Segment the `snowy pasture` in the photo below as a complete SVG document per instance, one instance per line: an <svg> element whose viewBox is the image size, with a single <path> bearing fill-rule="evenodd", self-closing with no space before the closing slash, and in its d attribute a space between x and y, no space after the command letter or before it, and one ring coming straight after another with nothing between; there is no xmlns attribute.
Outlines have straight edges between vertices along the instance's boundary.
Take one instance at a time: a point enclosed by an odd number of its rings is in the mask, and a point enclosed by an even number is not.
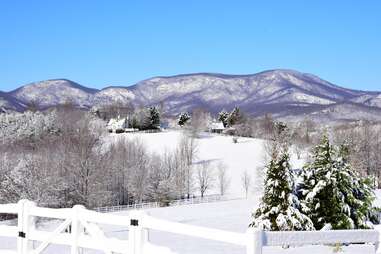
<svg viewBox="0 0 381 254"><path fill-rule="evenodd" d="M255 191L262 180L260 172L263 172L263 168L265 163L265 155L263 145L264 141L260 139L238 137L238 143L233 143L232 137L223 135L207 133L203 133L196 139L197 147L197 155L194 164L196 165L205 161L212 162L215 167L221 162L227 166L227 173L231 181L227 193L229 196L238 197L244 197L244 191L241 177L246 170L251 178L250 196L258 197ZM167 151L174 151L178 145L184 132L178 131L166 131L158 133L134 133L112 134L106 137L106 142L115 142L120 139L126 139L130 140L137 139L143 143L150 152L158 154L162 154ZM292 167L300 167L301 162L296 159L296 156L292 156L291 162ZM217 184L215 184L211 190L208 190L206 194L218 194ZM196 182L195 183L194 195L199 195Z"/></svg>
<svg viewBox="0 0 381 254"><path fill-rule="evenodd" d="M260 176L264 165L265 154L263 147L263 140L248 138L239 138L237 143L233 143L232 137L206 133L196 140L198 145L195 165L204 161L210 161L216 164L223 162L231 179L230 187L227 192L230 196L243 197L244 193L241 177L245 170L249 173L252 179L252 184L249 198L245 199L203 204L188 205L173 207L157 208L146 210L148 214L156 218L192 225L224 230L241 233L245 233L251 220L251 214L257 206L259 195L257 186L262 180ZM185 254L246 254L245 248L223 243L192 237L183 236L165 232L150 230L149 235L149 240L152 244L170 248L174 253ZM159 133L137 133L111 134L106 137L105 143L115 142L119 139L140 139L151 153L162 153L176 149L182 134L179 130ZM337 253L354 254L361 253L366 254L374 253L374 245L355 244L348 246L329 246L314 245L304 246L265 247L262 254L322 254ZM128 228L120 226L110 226L100 225L107 236L123 239L128 239ZM16 239L0 238L0 250L15 248L16 244ZM51 254L71 253L69 248L56 245L48 248L44 253ZM57 225L56 221L40 223L39 227L52 231ZM291 164L293 168L299 168L301 164L292 154ZM218 189L214 187L205 194L218 193ZM128 215L128 211L115 213L119 215ZM147 248L145 254L156 253ZM97 253L86 249L84 254ZM198 195L197 188L193 192Z"/></svg>

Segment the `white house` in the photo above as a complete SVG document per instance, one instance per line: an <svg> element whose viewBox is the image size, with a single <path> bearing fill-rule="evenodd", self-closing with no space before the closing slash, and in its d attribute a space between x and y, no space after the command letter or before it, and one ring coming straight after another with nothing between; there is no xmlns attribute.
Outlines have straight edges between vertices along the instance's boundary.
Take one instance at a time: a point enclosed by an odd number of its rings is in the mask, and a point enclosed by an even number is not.
<svg viewBox="0 0 381 254"><path fill-rule="evenodd" d="M125 130L129 127L128 124L128 117L126 118L120 118L118 115L118 118L111 118L108 123L107 126L107 130L110 132L118 133L125 132Z"/></svg>
<svg viewBox="0 0 381 254"><path fill-rule="evenodd" d="M213 133L222 133L225 129L225 128L222 122L213 122L209 124L209 131Z"/></svg>

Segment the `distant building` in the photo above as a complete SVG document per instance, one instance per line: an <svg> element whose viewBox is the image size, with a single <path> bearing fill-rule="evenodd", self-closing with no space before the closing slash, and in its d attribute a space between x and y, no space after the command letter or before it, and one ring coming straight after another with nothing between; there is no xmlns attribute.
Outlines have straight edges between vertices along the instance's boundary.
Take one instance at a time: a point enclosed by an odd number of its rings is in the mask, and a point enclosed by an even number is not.
<svg viewBox="0 0 381 254"><path fill-rule="evenodd" d="M107 130L111 133L120 133L124 132L129 128L128 117L124 118L120 118L120 116L117 117L119 118L111 118L108 123L107 126Z"/></svg>
<svg viewBox="0 0 381 254"><path fill-rule="evenodd" d="M209 124L209 131L213 133L222 133L225 129L225 128L222 122L213 122Z"/></svg>

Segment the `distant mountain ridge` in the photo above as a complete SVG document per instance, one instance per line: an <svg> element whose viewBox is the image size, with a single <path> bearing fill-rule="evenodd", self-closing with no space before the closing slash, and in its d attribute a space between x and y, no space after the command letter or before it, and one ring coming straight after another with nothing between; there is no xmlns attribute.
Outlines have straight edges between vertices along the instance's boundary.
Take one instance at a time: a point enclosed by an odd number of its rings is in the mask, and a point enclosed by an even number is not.
<svg viewBox="0 0 381 254"><path fill-rule="evenodd" d="M129 87L117 86L110 86L100 90L86 87L66 79L49 80L28 84L8 93L0 93L0 107L13 110L22 110L27 105L33 102L43 108L55 106L69 102L79 107L86 108L116 103L142 106L162 104L168 114L174 115L184 111L190 111L194 108L201 107L214 113L218 112L223 109L229 110L235 106L239 106L242 110L251 115L259 116L269 112L278 118L293 119L308 117L329 120L353 120L362 119L381 120L381 92L372 92L347 89L333 84L314 75L291 70L278 69L261 72L256 74L238 75L233 75L214 73L205 73L183 74L172 76L163 76L147 79ZM354 112L352 114L346 113L349 109Z"/></svg>

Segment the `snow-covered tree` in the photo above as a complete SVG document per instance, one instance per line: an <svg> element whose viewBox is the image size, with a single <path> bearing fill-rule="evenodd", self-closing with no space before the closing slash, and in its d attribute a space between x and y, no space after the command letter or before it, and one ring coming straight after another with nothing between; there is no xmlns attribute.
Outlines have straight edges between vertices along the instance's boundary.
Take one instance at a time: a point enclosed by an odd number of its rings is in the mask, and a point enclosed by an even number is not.
<svg viewBox="0 0 381 254"><path fill-rule="evenodd" d="M227 173L227 168L225 164L221 162L217 165L217 182L220 193L220 195L224 195L229 187L230 183L230 178Z"/></svg>
<svg viewBox="0 0 381 254"><path fill-rule="evenodd" d="M211 166L210 162L204 161L206 162L204 162L197 166L197 178L198 186L200 193L201 197L204 197L205 192L210 189L213 185L214 182L213 169Z"/></svg>
<svg viewBox="0 0 381 254"><path fill-rule="evenodd" d="M11 143L17 141L24 140L28 139L28 142L35 141L43 136L52 134L56 134L58 131L56 124L56 116L55 111L43 113L39 112L34 112L28 111L23 113L0 114L0 142L5 143Z"/></svg>
<svg viewBox="0 0 381 254"><path fill-rule="evenodd" d="M219 112L218 116L218 120L222 122L225 128L226 127L228 126L228 123L229 113L223 110L224 111Z"/></svg>
<svg viewBox="0 0 381 254"><path fill-rule="evenodd" d="M186 112L184 112L180 114L178 120L178 125L182 127L183 126L191 119L190 115Z"/></svg>
<svg viewBox="0 0 381 254"><path fill-rule="evenodd" d="M149 118L150 128L153 129L159 128L160 124L160 115L159 110L155 107L150 107L148 110L149 114Z"/></svg>
<svg viewBox="0 0 381 254"><path fill-rule="evenodd" d="M165 206L169 205L170 201L175 198L175 192L173 186L173 171L172 165L167 164L170 162L167 158L168 158L169 154L165 154L163 157L159 156L153 156L151 159L150 168L147 181L147 197L152 200L160 203L161 206Z"/></svg>
<svg viewBox="0 0 381 254"><path fill-rule="evenodd" d="M197 156L198 145L194 136L189 136L185 134L184 133L179 142L178 147L177 149L179 158L181 165L181 177L182 177L184 181L186 194L189 199L190 196L192 191L193 185L193 174L192 169L193 169L192 165L194 161Z"/></svg>
<svg viewBox="0 0 381 254"><path fill-rule="evenodd" d="M368 184L366 180L360 178L348 162L347 154L347 150L344 145L339 149L335 149L330 143L327 135L324 135L319 145L316 146L313 153L312 162L308 164L303 168L302 177L302 181L298 189L302 200L302 209L312 220L316 229L328 228L339 229L367 228L371 227L369 220L372 210L373 192Z"/></svg>
<svg viewBox="0 0 381 254"><path fill-rule="evenodd" d="M351 228L372 228L371 222L377 222L378 219L375 216L375 211L372 205L375 198L375 196L371 186L372 181L368 178L361 178L358 173L350 165L348 156L349 152L348 146L344 144L340 146L337 153L337 157L335 161L335 169L338 176L337 179L337 186L344 197L344 201L348 207L351 220Z"/></svg>
<svg viewBox="0 0 381 254"><path fill-rule="evenodd" d="M237 107L235 107L230 113L227 120L228 126L232 126L241 122L243 118L243 116L239 108Z"/></svg>
<svg viewBox="0 0 381 254"><path fill-rule="evenodd" d="M290 170L289 157L287 150L283 149L279 152L274 148L272 158L266 168L266 173L264 187L264 193L259 207L253 215L254 219L250 226L259 228L270 231L286 231L309 230L315 230L312 221L304 214L300 210L300 203L296 195L294 195L292 174Z"/></svg>
<svg viewBox="0 0 381 254"><path fill-rule="evenodd" d="M327 135L324 135L319 145L316 146L313 152L312 161L303 168L302 178L302 182L300 185L300 192L303 200L302 205L302 209L312 220L316 229L321 229L329 224L334 228L348 228L350 223L348 212L343 209L346 209L341 202L342 198L341 194L338 192L336 175L333 175L334 160L333 162L334 151L333 148L330 144Z"/></svg>
<svg viewBox="0 0 381 254"><path fill-rule="evenodd" d="M242 173L241 178L241 180L242 186L244 190L245 194L246 199L247 198L249 193L249 189L251 185L251 177L247 170L246 170Z"/></svg>

